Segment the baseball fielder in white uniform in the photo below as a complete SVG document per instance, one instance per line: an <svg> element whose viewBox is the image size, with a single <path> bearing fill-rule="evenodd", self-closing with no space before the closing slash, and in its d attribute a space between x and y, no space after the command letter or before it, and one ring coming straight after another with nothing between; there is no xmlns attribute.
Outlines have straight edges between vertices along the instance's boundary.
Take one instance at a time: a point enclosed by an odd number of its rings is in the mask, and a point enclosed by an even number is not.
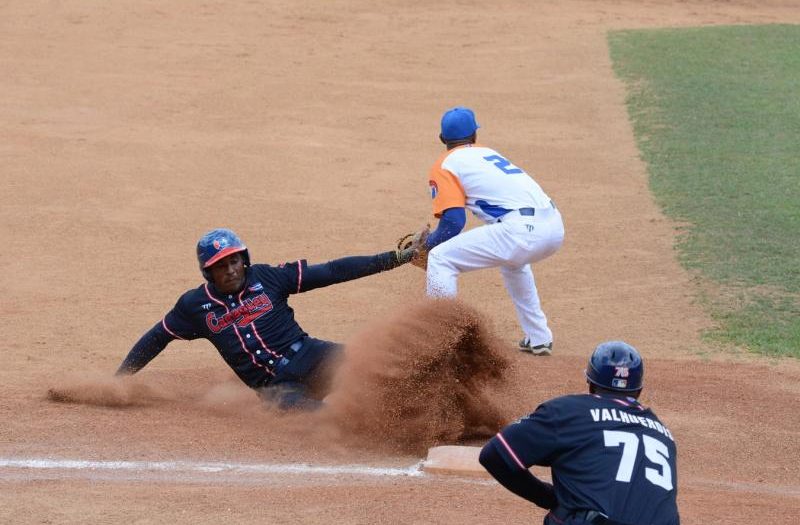
<svg viewBox="0 0 800 525"><path fill-rule="evenodd" d="M461 106L446 111L442 117L440 139L447 149L431 168L429 178L434 216L440 219L437 229L428 236L427 295L434 297L454 297L457 293L457 277L464 272L499 266L507 290L514 303L524 335L519 349L540 356L551 355L553 336L541 307L531 265L555 253L563 243L564 229L561 214L539 185L524 171L496 151L476 143L478 125L472 110ZM466 220L465 208L487 224L462 233Z"/></svg>

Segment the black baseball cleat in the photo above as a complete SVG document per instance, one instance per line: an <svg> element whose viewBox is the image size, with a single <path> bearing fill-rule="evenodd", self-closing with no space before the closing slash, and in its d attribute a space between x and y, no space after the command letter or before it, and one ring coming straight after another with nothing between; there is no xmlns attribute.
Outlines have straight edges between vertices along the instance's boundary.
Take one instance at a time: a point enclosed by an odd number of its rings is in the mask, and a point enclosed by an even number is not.
<svg viewBox="0 0 800 525"><path fill-rule="evenodd" d="M531 346L530 342L526 337L519 342L519 347L522 352L530 353L536 356L552 356L552 348L553 344L552 341L547 343Z"/></svg>

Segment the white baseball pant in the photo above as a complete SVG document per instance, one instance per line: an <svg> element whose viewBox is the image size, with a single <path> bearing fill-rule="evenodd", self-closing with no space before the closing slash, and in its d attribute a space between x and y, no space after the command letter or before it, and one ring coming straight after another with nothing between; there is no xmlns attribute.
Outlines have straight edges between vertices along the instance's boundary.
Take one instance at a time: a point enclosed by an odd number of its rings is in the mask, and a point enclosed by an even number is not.
<svg viewBox="0 0 800 525"><path fill-rule="evenodd" d="M519 323L532 346L552 342L552 334L541 306L532 270L530 264L543 260L553 254L561 247L564 237L564 226L560 212L554 207L536 209L534 216L524 216L515 211L507 213L497 221L459 234L432 249L428 256L427 275L427 295L433 297L455 297L457 293L457 279L460 273L499 266L507 290L514 303Z"/></svg>

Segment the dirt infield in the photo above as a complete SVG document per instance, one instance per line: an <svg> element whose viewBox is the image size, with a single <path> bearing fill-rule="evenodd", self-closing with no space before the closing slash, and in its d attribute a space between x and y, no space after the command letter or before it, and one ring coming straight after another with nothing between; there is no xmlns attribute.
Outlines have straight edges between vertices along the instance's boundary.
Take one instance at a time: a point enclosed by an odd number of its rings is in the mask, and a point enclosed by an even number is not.
<svg viewBox="0 0 800 525"><path fill-rule="evenodd" d="M539 288L556 337L554 357L537 359L513 351L520 333L497 271L464 276L459 297L477 312L481 328L505 350L514 388L489 390L489 400L504 414L525 414L546 397L583 390L582 369L589 350L601 339L623 338L640 348L648 362L644 398L671 427L679 449L679 505L686 524L795 523L800 512L800 412L800 365L793 361L770 361L708 347L699 338L710 321L693 301L695 286L673 257L674 227L653 204L625 111L623 86L612 74L605 36L608 29L800 21L797 2L682 2L640 1L490 2L245 1L67 2L4 2L0 10L0 143L3 250L0 267L2 365L0 372L0 523L536 523L544 513L490 482L415 474L421 455L406 449L392 452L362 440L358 446L314 416L277 414L263 409L205 341L174 343L142 372L124 384L108 380L135 340L167 311L182 292L200 283L193 247L204 230L230 226L245 239L256 262L278 263L303 257L313 262L389 249L398 236L430 219L426 172L442 148L436 139L441 110L459 103L474 107L481 125L480 138L530 171L560 206L568 233L563 249L536 268ZM291 300L301 325L315 337L354 343L424 294L422 271L408 266L389 273L297 296ZM51 388L83 402L62 404L47 397Z"/></svg>

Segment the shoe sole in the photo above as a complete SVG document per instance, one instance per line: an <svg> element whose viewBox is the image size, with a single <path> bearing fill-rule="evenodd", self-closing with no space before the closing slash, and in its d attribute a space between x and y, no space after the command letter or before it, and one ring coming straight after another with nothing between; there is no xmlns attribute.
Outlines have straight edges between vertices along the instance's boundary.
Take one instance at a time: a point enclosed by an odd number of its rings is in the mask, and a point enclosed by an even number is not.
<svg viewBox="0 0 800 525"><path fill-rule="evenodd" d="M552 355L552 349L548 348L537 349L535 350L529 347L524 348L520 348L521 352L543 357L550 356Z"/></svg>

